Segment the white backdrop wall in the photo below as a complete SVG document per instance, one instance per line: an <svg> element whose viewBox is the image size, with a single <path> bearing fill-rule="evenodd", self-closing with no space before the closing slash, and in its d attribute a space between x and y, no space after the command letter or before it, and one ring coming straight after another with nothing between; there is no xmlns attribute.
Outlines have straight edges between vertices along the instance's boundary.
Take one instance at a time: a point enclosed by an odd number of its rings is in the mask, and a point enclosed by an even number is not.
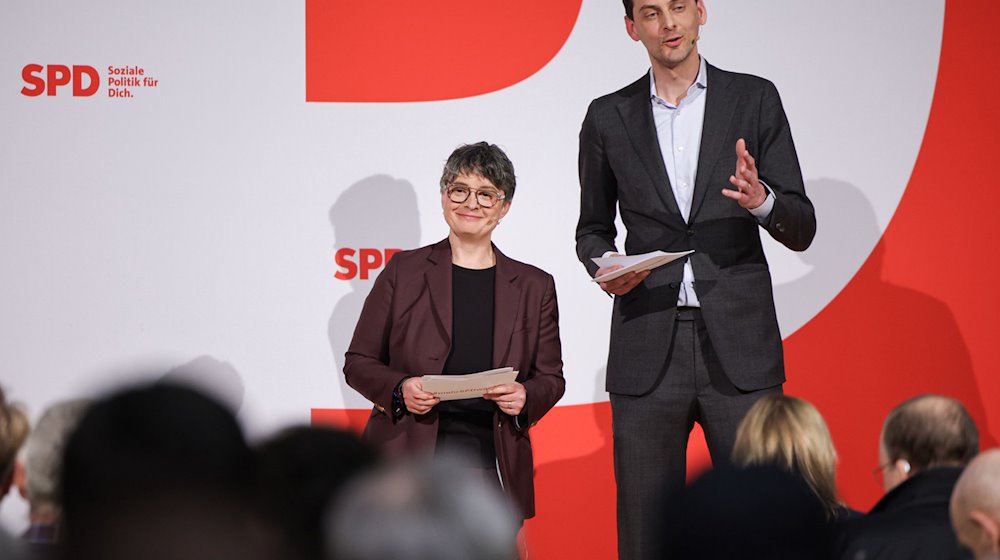
<svg viewBox="0 0 1000 560"><path fill-rule="evenodd" d="M124 1L0 0L0 357L0 382L11 397L24 402L34 418L53 400L100 393L124 382L156 377L187 363L172 375L196 378L233 403L251 436L307 420L312 408L363 408L369 405L341 381L343 354L371 279L338 280L334 253L341 248L414 248L446 236L437 188L443 161L458 144L484 139L505 147L517 170L518 188L512 210L494 236L504 253L554 273L558 289L567 389L562 405L602 401L610 301L591 284L575 256L573 234L578 209L577 134L589 100L631 82L649 68L644 50L625 35L620 2L585 0L565 45L543 69L511 87L471 98L421 103L322 103L305 101L304 3L274 1L137 3ZM817 203L819 230L814 249L800 256L768 243L782 332L787 337L812 317L845 285L867 256L891 218L913 168L933 95L944 12L943 0L923 2L919 10L904 0L865 3L864 17L838 3L767 0L748 2L708 1L709 18L700 42L702 55L719 67L759 74L776 82L788 113L809 191ZM100 75L102 88L91 97L73 97L69 85L56 95L26 96L22 70L32 64L92 65ZM140 66L158 85L133 89L133 98L108 97L109 67ZM7 499L0 513L9 527L23 526L24 508Z"/></svg>

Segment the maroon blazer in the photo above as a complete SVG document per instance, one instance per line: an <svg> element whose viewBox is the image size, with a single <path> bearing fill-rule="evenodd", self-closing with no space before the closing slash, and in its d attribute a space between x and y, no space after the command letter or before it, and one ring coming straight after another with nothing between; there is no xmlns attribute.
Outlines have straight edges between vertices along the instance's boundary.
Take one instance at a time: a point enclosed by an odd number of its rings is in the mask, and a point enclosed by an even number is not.
<svg viewBox="0 0 1000 560"><path fill-rule="evenodd" d="M344 371L348 384L375 404L363 436L392 458L432 450L437 439L437 408L424 415L407 414L396 420L392 413L392 390L406 377L441 373L451 348L453 311L451 247L447 239L436 244L395 254L378 277L367 298L346 356ZM556 294L552 276L535 267L508 258L494 247L496 257L493 367L514 367L527 393L526 404L515 426L514 418L498 410L495 414L494 435L498 464L504 488L527 519L534 516L533 459L528 430L557 402L564 392Z"/></svg>

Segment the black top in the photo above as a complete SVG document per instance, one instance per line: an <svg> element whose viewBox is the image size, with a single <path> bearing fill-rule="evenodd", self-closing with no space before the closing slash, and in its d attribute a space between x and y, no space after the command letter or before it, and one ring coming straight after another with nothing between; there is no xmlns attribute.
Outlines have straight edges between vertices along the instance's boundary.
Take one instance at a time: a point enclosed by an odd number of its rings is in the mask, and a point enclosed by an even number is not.
<svg viewBox="0 0 1000 560"><path fill-rule="evenodd" d="M443 369L443 374L468 374L492 369L493 346L495 267L477 270L452 265L453 305L452 347ZM492 426L493 416L497 408L495 403L481 398L442 401L438 406L439 422L437 449L460 453L469 457L485 468L495 468L496 459Z"/></svg>
<svg viewBox="0 0 1000 560"><path fill-rule="evenodd" d="M949 517L949 498L962 469L957 467L941 467L927 469L908 478L885 495L865 517L842 524L836 540L833 557L848 560L863 557L867 560L879 559L940 560L972 557L959 547Z"/></svg>

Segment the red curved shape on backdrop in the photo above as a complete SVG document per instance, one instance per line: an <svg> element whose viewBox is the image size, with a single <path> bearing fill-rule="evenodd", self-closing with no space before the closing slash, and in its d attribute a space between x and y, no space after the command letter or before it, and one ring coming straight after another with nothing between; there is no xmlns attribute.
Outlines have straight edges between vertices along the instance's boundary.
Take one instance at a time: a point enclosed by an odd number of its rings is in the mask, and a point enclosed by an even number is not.
<svg viewBox="0 0 1000 560"><path fill-rule="evenodd" d="M862 268L830 304L784 343L789 380L785 392L809 399L824 413L841 457L839 480L843 495L854 508L867 510L882 493L871 473L876 464L877 439L885 413L905 398L930 391L962 399L979 425L983 448L997 445L993 434L1000 433L1000 353L997 340L1000 292L992 283L999 272L997 243L990 234L997 210L995 164L1000 158L1000 79L989 63L1000 58L1000 40L993 32L993 22L1000 21L1000 5L988 0L948 1L937 83L923 142L906 191L886 232ZM616 553L614 490L609 403L557 407L531 432L536 455L537 516L526 524L528 544L534 558L614 558ZM361 429L369 411L313 410L313 421ZM703 437L696 431L689 450L689 470L697 471L709 464Z"/></svg>
<svg viewBox="0 0 1000 560"><path fill-rule="evenodd" d="M582 0L459 2L440 0L411 1L387 0L376 2L333 0L306 0L306 100L325 102L406 102L444 100L475 96L503 89L524 80L545 66L563 46L575 24Z"/></svg>
<svg viewBox="0 0 1000 560"><path fill-rule="evenodd" d="M891 408L908 397L929 392L951 395L963 401L979 427L982 448L995 446L1000 427L1000 359L996 341L1000 294L993 282L998 272L996 237L990 235L996 216L996 162L1000 157L1000 83L993 62L1000 56L1000 43L993 28L1000 19L1000 5L989 0L946 2L942 47L934 96L923 140L907 189L882 239L856 276L820 314L784 342L789 381L785 391L810 399L826 416L841 458L838 481L845 498L857 508L868 509L883 493L871 472L877 465L877 444L882 421Z"/></svg>

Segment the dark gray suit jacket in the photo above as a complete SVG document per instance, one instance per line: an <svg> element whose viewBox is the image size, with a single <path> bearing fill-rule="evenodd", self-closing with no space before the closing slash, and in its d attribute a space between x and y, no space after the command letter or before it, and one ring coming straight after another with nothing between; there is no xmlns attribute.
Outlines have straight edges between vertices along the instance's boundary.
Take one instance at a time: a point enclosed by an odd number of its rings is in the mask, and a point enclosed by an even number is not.
<svg viewBox="0 0 1000 560"><path fill-rule="evenodd" d="M656 250L673 251L694 250L691 260L695 276L695 287L708 333L728 378L741 390L756 390L781 384L784 380L783 354L773 300L771 278L759 235L760 225L780 243L798 252L809 247L816 229L814 209L807 196L788 124L775 85L759 77L723 71L708 64L705 116L690 221L686 224L677 206L659 150L649 95L649 75L616 92L592 101L580 132L579 172L581 185L581 212L576 234L578 256L593 277L597 267L589 259L614 250L616 203L627 231L625 249L628 255ZM665 368L683 266L679 261L652 271L648 279L624 296L615 298L607 372L607 391L637 396L648 391ZM756 162L760 178L776 193L774 208L766 223L760 224L749 212L721 194L722 188L732 188L727 178L735 172L737 139L743 137Z"/></svg>

